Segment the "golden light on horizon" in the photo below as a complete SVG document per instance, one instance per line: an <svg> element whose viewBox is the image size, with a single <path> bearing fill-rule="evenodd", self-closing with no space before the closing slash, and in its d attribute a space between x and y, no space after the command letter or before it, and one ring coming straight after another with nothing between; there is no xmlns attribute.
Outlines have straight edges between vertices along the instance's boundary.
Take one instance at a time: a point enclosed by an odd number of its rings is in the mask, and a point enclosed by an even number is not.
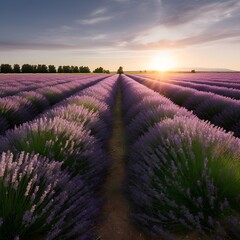
<svg viewBox="0 0 240 240"><path fill-rule="evenodd" d="M165 72L163 71L168 71L176 67L177 65L176 60L172 54L164 52L165 53L161 53L157 54L150 59L149 65L149 69L151 70L155 70Z"/></svg>

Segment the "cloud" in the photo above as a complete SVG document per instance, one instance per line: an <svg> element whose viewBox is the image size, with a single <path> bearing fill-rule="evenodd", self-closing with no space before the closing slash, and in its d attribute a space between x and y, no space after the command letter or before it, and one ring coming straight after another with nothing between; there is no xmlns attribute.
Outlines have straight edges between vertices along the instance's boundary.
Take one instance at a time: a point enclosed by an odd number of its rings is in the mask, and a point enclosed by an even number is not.
<svg viewBox="0 0 240 240"><path fill-rule="evenodd" d="M95 16L103 14L107 12L107 8L99 8L97 9L91 13L91 16Z"/></svg>
<svg viewBox="0 0 240 240"><path fill-rule="evenodd" d="M198 18L204 18L204 17L217 19L222 20L227 17L231 17L231 13L239 9L240 5L238 0L221 1L217 0L213 1L208 1L202 0L204 1L179 1L174 4L173 1L169 1L162 4L165 13L160 18L158 22L159 25L163 25L169 27L173 27L188 23L193 21Z"/></svg>
<svg viewBox="0 0 240 240"><path fill-rule="evenodd" d="M86 19L78 20L77 19L77 23L79 23L85 25L92 25L97 24L101 22L105 22L110 20L114 17L110 16L104 16L102 17L95 17Z"/></svg>
<svg viewBox="0 0 240 240"><path fill-rule="evenodd" d="M77 38L70 42L67 44L63 42L65 42L62 38L62 44L59 39L54 42L53 38L51 43L49 40L45 39L46 40L41 42L37 42L31 41L33 42L11 41L1 41L0 39L0 51L4 52L5 51L9 51L34 50L38 51L38 50L42 51L67 50L75 50L73 51L82 50L86 50L102 48L110 49L114 46L114 42L110 39L106 38L106 36L102 34L98 35L92 36L87 37Z"/></svg>
<svg viewBox="0 0 240 240"><path fill-rule="evenodd" d="M127 46L129 49L142 50L156 50L170 48L180 48L207 43L213 42L216 41L229 40L237 38L237 40L240 36L240 32L235 30L231 30L233 31L214 32L210 33L210 32L207 33L205 32L195 36L192 36L176 40L162 39L158 41L150 43L144 44L138 43L140 44L132 43Z"/></svg>
<svg viewBox="0 0 240 240"><path fill-rule="evenodd" d="M56 50L73 49L74 47L74 46L66 44L56 43L48 43L30 42L24 42L6 41L0 41L0 51L27 50Z"/></svg>

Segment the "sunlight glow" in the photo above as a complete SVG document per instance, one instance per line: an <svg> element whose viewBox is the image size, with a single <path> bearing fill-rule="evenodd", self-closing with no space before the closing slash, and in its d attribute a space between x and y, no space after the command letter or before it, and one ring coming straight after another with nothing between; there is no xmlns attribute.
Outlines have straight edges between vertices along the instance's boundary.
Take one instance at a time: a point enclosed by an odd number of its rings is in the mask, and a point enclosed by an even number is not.
<svg viewBox="0 0 240 240"><path fill-rule="evenodd" d="M152 57L152 59L150 59L149 65L149 69L154 70L161 71L165 71L172 70L170 69L177 67L175 57L168 53L159 53Z"/></svg>

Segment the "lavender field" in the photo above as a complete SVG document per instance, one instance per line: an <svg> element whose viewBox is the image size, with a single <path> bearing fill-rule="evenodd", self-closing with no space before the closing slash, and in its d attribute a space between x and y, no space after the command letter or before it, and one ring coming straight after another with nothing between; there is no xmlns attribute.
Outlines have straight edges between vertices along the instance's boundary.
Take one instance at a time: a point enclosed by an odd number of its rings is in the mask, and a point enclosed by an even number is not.
<svg viewBox="0 0 240 240"><path fill-rule="evenodd" d="M0 74L0 239L8 240L29 239L59 239L104 240L117 225L119 231L126 234L124 239L240 239L240 73L167 73L163 74ZM117 210L126 213L127 220L119 217ZM117 195L119 190L126 199L126 203ZM132 233L128 226L134 226L137 232ZM128 205L127 210L122 205Z"/></svg>

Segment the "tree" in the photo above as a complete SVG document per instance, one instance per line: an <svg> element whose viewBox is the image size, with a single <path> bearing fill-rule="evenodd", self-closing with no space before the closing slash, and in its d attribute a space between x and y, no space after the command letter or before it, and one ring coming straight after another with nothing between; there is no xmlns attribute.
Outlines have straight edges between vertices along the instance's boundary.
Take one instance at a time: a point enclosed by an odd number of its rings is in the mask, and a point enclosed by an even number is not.
<svg viewBox="0 0 240 240"><path fill-rule="evenodd" d="M91 72L88 66L80 66L79 68L79 72L82 73L90 73Z"/></svg>
<svg viewBox="0 0 240 240"><path fill-rule="evenodd" d="M23 64L21 70L22 73L33 73L34 72L33 67L32 65L28 64Z"/></svg>
<svg viewBox="0 0 240 240"><path fill-rule="evenodd" d="M191 73L196 73L196 71L195 70L191 70Z"/></svg>
<svg viewBox="0 0 240 240"><path fill-rule="evenodd" d="M49 65L48 68L49 73L56 73L56 67L53 65Z"/></svg>
<svg viewBox="0 0 240 240"><path fill-rule="evenodd" d="M101 67L97 68L92 72L95 73L104 73L104 69Z"/></svg>
<svg viewBox="0 0 240 240"><path fill-rule="evenodd" d="M38 64L37 68L37 72L40 73L48 73L48 67L44 64Z"/></svg>
<svg viewBox="0 0 240 240"><path fill-rule="evenodd" d="M73 73L79 73L79 69L78 66L74 66L72 70Z"/></svg>
<svg viewBox="0 0 240 240"><path fill-rule="evenodd" d="M32 65L32 73L37 73L37 65Z"/></svg>
<svg viewBox="0 0 240 240"><path fill-rule="evenodd" d="M60 66L58 68L58 73L63 73L63 68L64 67Z"/></svg>
<svg viewBox="0 0 240 240"><path fill-rule="evenodd" d="M124 67L120 66L117 71L117 74L123 74L124 72L123 73L123 68Z"/></svg>
<svg viewBox="0 0 240 240"><path fill-rule="evenodd" d="M20 68L19 64L14 64L13 71L15 73L20 73Z"/></svg>
<svg viewBox="0 0 240 240"><path fill-rule="evenodd" d="M71 67L69 66L63 66L63 73L71 73Z"/></svg>
<svg viewBox="0 0 240 240"><path fill-rule="evenodd" d="M106 70L101 67L97 68L92 72L95 73L105 73L109 74L111 72L108 70Z"/></svg>
<svg viewBox="0 0 240 240"><path fill-rule="evenodd" d="M1 64L1 73L12 73L13 71L12 66L9 64Z"/></svg>
<svg viewBox="0 0 240 240"><path fill-rule="evenodd" d="M108 70L104 70L104 73L109 74L110 74L110 71Z"/></svg>

